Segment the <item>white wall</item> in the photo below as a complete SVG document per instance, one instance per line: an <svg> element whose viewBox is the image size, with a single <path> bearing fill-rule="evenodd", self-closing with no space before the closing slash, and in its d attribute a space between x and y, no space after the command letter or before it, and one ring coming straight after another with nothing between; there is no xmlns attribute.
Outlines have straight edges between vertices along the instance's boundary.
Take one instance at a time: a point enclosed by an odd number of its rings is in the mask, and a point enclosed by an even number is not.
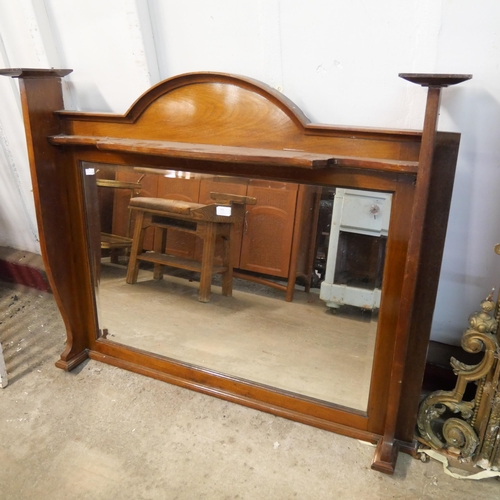
<svg viewBox="0 0 500 500"><path fill-rule="evenodd" d="M496 0L381 0L374 2L363 0L287 0L184 0L0 0L0 67L62 67L75 69L65 82L66 107L84 110L124 112L141 93L159 80L184 72L204 70L230 72L252 77L278 88L298 105L312 121L342 125L421 129L426 91L397 78L398 72L474 73L474 80L444 91L439 129L462 132L461 148L433 330L433 339L457 343L469 314L500 279L498 258L493 252L493 245L500 241L500 108L500 29L500 3ZM0 83L0 244L39 252L16 82L2 77Z"/></svg>

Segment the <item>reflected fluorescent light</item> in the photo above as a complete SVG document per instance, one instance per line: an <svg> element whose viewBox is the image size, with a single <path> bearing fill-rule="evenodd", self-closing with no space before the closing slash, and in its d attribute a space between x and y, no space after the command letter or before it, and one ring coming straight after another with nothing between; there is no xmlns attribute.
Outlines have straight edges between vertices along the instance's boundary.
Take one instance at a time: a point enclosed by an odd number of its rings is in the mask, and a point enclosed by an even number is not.
<svg viewBox="0 0 500 500"><path fill-rule="evenodd" d="M191 177L191 172L176 171L172 170L168 170L164 175L164 177L169 178L177 178L190 179Z"/></svg>

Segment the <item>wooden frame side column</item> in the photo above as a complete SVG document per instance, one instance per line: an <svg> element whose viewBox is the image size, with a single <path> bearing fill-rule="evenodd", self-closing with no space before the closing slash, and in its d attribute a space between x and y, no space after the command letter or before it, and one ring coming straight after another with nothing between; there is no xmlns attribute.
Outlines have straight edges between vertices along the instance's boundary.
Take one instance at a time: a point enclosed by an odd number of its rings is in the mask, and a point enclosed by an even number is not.
<svg viewBox="0 0 500 500"><path fill-rule="evenodd" d="M411 326L418 279L420 262L422 255L422 238L427 211L430 186L433 170L433 163L436 139L440 100L442 88L459 83L471 78L471 75L429 75L399 74L402 78L428 88L427 100L422 137L419 156L419 166L415 191L415 199L413 209L413 216L405 270L405 280L403 284L402 297L396 332L396 337L389 390L389 397L383 436L378 444L372 464L372 468L381 472L393 474L397 457L399 444L396 436L405 370L405 362L408 343L408 336Z"/></svg>
<svg viewBox="0 0 500 500"><path fill-rule="evenodd" d="M19 78L23 117L25 126L27 146L42 256L49 282L67 330L67 340L65 349L56 364L59 368L70 370L88 357L89 339L96 325L85 316L86 311L93 310L87 290L92 289L89 285L88 256L81 253L87 247L81 244L83 219L79 207L81 192L78 173L71 165L72 155L49 144L47 137L61 133L60 120L53 112L64 108L61 81L61 77L69 74L72 70L0 70L0 75Z"/></svg>

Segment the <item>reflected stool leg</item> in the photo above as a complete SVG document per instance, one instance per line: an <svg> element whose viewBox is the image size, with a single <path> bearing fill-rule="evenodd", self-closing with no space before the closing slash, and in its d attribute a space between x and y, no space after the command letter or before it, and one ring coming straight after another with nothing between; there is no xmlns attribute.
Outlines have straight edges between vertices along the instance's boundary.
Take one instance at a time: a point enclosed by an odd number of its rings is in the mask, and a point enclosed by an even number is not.
<svg viewBox="0 0 500 500"><path fill-rule="evenodd" d="M113 248L110 251L110 262L114 264L118 264L119 260L119 249Z"/></svg>
<svg viewBox="0 0 500 500"><path fill-rule="evenodd" d="M203 246L201 265L200 290L199 291L199 301L204 302L209 302L211 291L211 283L213 271L213 265L215 250L215 244L216 234L215 223L209 222L197 223L204 225L201 229Z"/></svg>
<svg viewBox="0 0 500 500"><path fill-rule="evenodd" d="M167 230L168 229L156 226L156 230L160 233L155 235L154 244L154 252L160 254L165 253L166 244ZM159 280L163 278L163 274L164 266L158 263L154 263L154 279Z"/></svg>
<svg viewBox="0 0 500 500"><path fill-rule="evenodd" d="M126 281L129 284L133 284L137 282L137 279L139 267L139 262L137 261L137 257L142 251L144 236L144 210L137 210L136 218L135 222L133 239L130 257L128 265Z"/></svg>
<svg viewBox="0 0 500 500"><path fill-rule="evenodd" d="M233 252L232 245L235 229L234 224L224 224L222 232L223 244L223 266L228 269L222 274L222 295L230 297L232 295L233 273Z"/></svg>

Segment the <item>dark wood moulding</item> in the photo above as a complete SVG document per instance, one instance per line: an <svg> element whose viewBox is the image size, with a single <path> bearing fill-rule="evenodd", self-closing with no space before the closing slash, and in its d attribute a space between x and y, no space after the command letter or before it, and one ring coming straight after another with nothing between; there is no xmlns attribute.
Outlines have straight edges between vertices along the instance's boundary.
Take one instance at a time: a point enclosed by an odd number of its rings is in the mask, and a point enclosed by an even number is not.
<svg viewBox="0 0 500 500"><path fill-rule="evenodd" d="M119 367L294 420L378 444L372 468L392 474L399 449L411 454L415 449L414 430L442 256L460 137L459 133L436 132L441 88L467 80L471 75L429 75L401 74L403 78L429 88L423 132L374 129L357 129L312 124L291 101L263 84L244 77L214 73L192 73L165 80L144 93L124 115L63 111L61 79L72 70L3 69L0 74L19 78L23 113L43 259L52 288L67 329L67 344L56 366L69 371L89 357ZM82 161L146 168L182 170L388 192L393 194L391 222L387 243L381 305L367 412L362 412L293 394L124 346L99 337L87 229Z"/></svg>
<svg viewBox="0 0 500 500"><path fill-rule="evenodd" d="M189 143L183 142L153 141L149 140L102 137L57 135L49 138L49 142L54 145L65 146L94 146L97 150L119 153L130 153L179 159L221 162L239 164L254 164L259 165L317 169L336 166L343 167L364 168L382 171L416 173L419 162L349 157L335 157L325 154L319 154L296 150L277 150Z"/></svg>

